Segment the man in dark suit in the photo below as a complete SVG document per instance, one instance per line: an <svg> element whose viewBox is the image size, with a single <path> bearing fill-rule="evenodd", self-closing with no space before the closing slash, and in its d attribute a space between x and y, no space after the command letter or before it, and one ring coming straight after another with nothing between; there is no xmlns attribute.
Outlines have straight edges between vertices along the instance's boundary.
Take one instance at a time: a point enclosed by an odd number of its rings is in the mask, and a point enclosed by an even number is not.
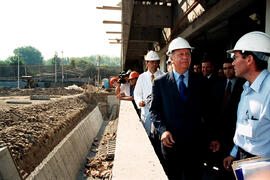
<svg viewBox="0 0 270 180"><path fill-rule="evenodd" d="M208 81L210 88L214 88L212 87L222 78L219 78L217 74L214 70L214 66L210 60L209 59L205 59L203 60L202 61L202 73L203 75Z"/></svg>
<svg viewBox="0 0 270 180"><path fill-rule="evenodd" d="M230 146L228 150L230 151L233 145L233 141L232 141L234 134L235 130L235 126L237 114L237 109L241 94L243 90L243 83L246 81L243 79L235 77L235 72L232 64L233 60L231 58L227 58L223 64L223 69L226 79L221 81L216 84L212 92L213 107L214 120L219 127L218 131L219 137L221 143L226 144L226 146Z"/></svg>
<svg viewBox="0 0 270 180"><path fill-rule="evenodd" d="M205 88L207 87L206 80L200 75L188 70L191 63L191 50L192 48L186 40L180 37L178 37L171 42L168 49L167 55L170 56L173 66L173 71L167 73L158 78L154 81L152 93L152 101L150 109L150 115L161 141L162 153L165 159L166 167L166 172L170 180L191 180L200 179L201 152L203 151L203 140L202 119L204 111L203 107L207 107L202 104L206 102L204 99L207 92Z"/></svg>
<svg viewBox="0 0 270 180"><path fill-rule="evenodd" d="M211 179L221 180L222 179L226 180L233 179L233 173L226 173L225 168L223 168L223 160L230 152L233 146L233 141L232 141L234 134L237 115L237 109L241 94L242 93L244 80L240 78L236 78L234 69L232 64L233 60L231 58L227 58L223 64L223 69L226 79L216 83L213 88L211 94L211 106L210 106L212 110L210 123L208 127L211 127L210 131L214 132L216 136L212 137L212 144L210 144L210 150L208 156L208 166L215 166L219 167L219 172L212 176L216 177ZM209 180L209 177L205 178ZM212 167L209 168L212 169Z"/></svg>

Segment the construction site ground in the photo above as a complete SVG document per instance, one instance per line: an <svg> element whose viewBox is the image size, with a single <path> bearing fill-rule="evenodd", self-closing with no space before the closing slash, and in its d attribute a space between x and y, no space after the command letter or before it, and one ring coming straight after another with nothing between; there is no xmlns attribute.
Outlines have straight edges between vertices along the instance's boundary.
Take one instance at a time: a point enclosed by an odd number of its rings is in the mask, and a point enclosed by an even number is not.
<svg viewBox="0 0 270 180"><path fill-rule="evenodd" d="M14 160L19 172L23 179L27 177L59 142L89 113L102 101L103 101L110 92L96 89L90 86L84 89L75 87L70 89L62 88L48 88L44 89L40 88L34 89L20 89L0 88L0 146L7 146ZM37 98L37 100L30 100L33 96Z"/></svg>
<svg viewBox="0 0 270 180"><path fill-rule="evenodd" d="M116 119L104 121L101 127L97 136L92 144L92 146L88 154L82 167L77 176L77 180L110 180L112 175L112 169L114 161L115 145L117 128L118 122L118 118L116 118Z"/></svg>

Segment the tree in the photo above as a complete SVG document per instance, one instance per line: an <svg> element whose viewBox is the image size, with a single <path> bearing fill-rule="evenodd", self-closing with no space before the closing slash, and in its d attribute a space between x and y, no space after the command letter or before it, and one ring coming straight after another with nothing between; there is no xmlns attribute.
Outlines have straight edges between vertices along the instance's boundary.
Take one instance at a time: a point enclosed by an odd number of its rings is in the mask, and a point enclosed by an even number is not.
<svg viewBox="0 0 270 180"><path fill-rule="evenodd" d="M1 61L0 59L0 65L7 65L9 63L6 61Z"/></svg>
<svg viewBox="0 0 270 180"><path fill-rule="evenodd" d="M63 63L61 63L61 58L59 58L56 54L54 57L46 61L46 64L49 65L55 65L55 61L58 67L59 66Z"/></svg>
<svg viewBox="0 0 270 180"><path fill-rule="evenodd" d="M6 64L13 65L17 65L18 64L18 60L19 58L19 63L20 65L25 64L24 61L24 59L22 57L18 56L11 56L9 57L8 57L6 61L8 63Z"/></svg>
<svg viewBox="0 0 270 180"><path fill-rule="evenodd" d="M19 58L23 58L25 64L28 65L42 65L43 63L43 58L40 51L30 46L25 46L27 47L20 47L18 48L13 51L15 55L21 57Z"/></svg>

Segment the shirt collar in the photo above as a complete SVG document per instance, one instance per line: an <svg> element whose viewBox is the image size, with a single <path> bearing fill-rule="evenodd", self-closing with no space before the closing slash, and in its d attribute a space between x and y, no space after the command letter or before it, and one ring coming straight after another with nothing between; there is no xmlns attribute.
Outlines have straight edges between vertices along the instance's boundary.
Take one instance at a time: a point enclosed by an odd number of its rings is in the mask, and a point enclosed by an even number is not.
<svg viewBox="0 0 270 180"><path fill-rule="evenodd" d="M208 75L207 74L207 79L210 79L212 75L212 73Z"/></svg>
<svg viewBox="0 0 270 180"><path fill-rule="evenodd" d="M247 82L243 85L244 89L249 88L249 87L254 90L254 91L258 93L262 83L266 76L267 76L268 72L266 69L262 71L257 77L254 82L250 85L250 82L249 81L245 81Z"/></svg>
<svg viewBox="0 0 270 180"><path fill-rule="evenodd" d="M182 74L180 74L173 69L173 73L176 80L178 80L180 75ZM188 74L188 70L183 74L186 80L187 78L188 80L189 75Z"/></svg>
<svg viewBox="0 0 270 180"><path fill-rule="evenodd" d="M154 74L155 78L158 74L159 72L159 69L157 69L157 70ZM147 72L151 77L152 73L148 70L147 71Z"/></svg>
<svg viewBox="0 0 270 180"><path fill-rule="evenodd" d="M233 86L236 82L237 80L236 76L235 78L231 79L233 80L227 79L227 85L230 80Z"/></svg>

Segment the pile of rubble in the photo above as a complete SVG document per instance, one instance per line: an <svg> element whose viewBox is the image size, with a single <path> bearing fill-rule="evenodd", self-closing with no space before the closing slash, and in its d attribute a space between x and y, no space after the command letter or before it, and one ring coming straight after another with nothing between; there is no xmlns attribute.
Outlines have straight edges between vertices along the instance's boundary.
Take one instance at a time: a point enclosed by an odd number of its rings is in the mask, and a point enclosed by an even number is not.
<svg viewBox="0 0 270 180"><path fill-rule="evenodd" d="M24 89L17 89L5 87L1 87L3 88L0 88L0 96L22 96L39 95L49 95L47 96L54 95L52 96L58 95L62 96L67 95L79 94L83 92L85 90L81 88L74 89L76 88L68 88L68 89L63 87L53 88L42 88Z"/></svg>
<svg viewBox="0 0 270 180"><path fill-rule="evenodd" d="M98 138L96 138L92 145L91 152L94 153L89 156L86 161L84 173L85 176L95 180L100 179L111 179L114 156L115 151L116 131L117 131L118 117L117 119L110 121L109 121L99 142Z"/></svg>

